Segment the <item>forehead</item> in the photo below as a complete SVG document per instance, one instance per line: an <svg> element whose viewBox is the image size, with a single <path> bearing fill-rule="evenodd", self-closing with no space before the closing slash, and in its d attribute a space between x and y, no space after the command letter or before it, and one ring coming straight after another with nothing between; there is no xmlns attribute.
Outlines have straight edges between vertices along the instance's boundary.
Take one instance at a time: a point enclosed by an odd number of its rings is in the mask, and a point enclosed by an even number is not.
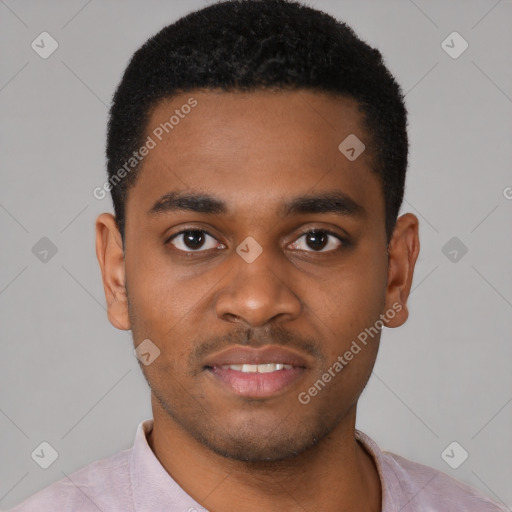
<svg viewBox="0 0 512 512"><path fill-rule="evenodd" d="M363 125L363 116L355 100L307 90L238 92L202 91L197 90L160 101L151 112L146 129L146 140L151 141L152 148L143 159L139 177L128 198L132 205L148 210L160 196L173 191L199 191L222 198L235 210L251 204L253 217L258 213L258 208L280 208L285 197L301 194L342 190L359 203L366 203L383 217L384 209L379 179L371 170L371 144ZM360 140L365 149L356 159L347 159L346 141Z"/></svg>

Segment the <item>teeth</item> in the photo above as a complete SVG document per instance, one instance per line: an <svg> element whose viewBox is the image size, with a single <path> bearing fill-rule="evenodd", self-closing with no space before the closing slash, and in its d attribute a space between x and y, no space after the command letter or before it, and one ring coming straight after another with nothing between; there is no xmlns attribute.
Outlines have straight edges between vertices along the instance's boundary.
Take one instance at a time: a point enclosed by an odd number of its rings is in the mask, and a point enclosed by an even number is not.
<svg viewBox="0 0 512 512"><path fill-rule="evenodd" d="M229 369L242 372L243 373L268 373L285 369L292 369L292 365L285 364L279 363L267 363L265 364L261 364L255 365L251 364L231 365L225 365L221 367L224 369Z"/></svg>

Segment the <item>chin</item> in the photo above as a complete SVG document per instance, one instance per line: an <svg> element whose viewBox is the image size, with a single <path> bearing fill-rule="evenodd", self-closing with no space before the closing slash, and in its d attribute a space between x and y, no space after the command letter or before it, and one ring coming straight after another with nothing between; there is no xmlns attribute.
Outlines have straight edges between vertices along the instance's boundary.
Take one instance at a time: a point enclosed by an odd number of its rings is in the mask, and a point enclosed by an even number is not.
<svg viewBox="0 0 512 512"><path fill-rule="evenodd" d="M270 426L257 425L253 422L242 427L235 428L226 424L226 430L221 432L215 428L206 429L201 432L191 433L206 447L217 454L226 458L251 463L263 463L285 461L299 456L315 445L329 433L330 429L323 426L319 428L312 429L303 423L292 430L285 430L275 423Z"/></svg>
<svg viewBox="0 0 512 512"><path fill-rule="evenodd" d="M239 461L251 463L256 463L277 462L292 459L296 457L317 443L317 439L310 440L306 443L299 443L295 440L289 443L278 442L269 444L268 438L264 438L257 441L248 442L245 440L236 439L226 440L223 442L213 442L210 440L203 440L203 443L211 450L223 457Z"/></svg>

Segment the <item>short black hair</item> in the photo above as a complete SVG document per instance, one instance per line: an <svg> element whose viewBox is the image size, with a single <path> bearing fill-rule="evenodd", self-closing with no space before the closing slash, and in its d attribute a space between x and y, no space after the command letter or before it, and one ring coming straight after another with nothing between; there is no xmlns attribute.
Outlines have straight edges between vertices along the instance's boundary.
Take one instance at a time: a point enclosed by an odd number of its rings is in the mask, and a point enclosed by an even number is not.
<svg viewBox="0 0 512 512"><path fill-rule="evenodd" d="M134 184L141 164L137 164L119 180L119 171L144 143L150 113L159 102L180 93L198 89L218 89L229 92L269 89L306 89L325 92L355 99L364 118L364 127L371 142L372 170L380 177L386 210L385 226L387 242L391 237L403 198L408 152L407 113L400 87L385 65L381 53L360 39L348 25L323 12L291 0L230 0L219 2L188 14L151 37L132 57L114 95L109 117L106 153L109 180L116 220L124 242L125 230L125 205L129 188Z"/></svg>

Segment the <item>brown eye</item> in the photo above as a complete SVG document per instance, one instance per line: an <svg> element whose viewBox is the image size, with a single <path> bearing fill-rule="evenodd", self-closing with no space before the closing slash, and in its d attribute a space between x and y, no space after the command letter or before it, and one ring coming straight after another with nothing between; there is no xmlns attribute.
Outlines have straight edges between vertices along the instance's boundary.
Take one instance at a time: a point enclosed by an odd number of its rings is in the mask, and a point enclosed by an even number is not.
<svg viewBox="0 0 512 512"><path fill-rule="evenodd" d="M299 238L292 246L294 249L303 250L310 252L327 252L338 249L339 247L343 245L343 239L335 233L328 230L311 230L302 234ZM298 241L302 239L304 240L303 244Z"/></svg>
<svg viewBox="0 0 512 512"><path fill-rule="evenodd" d="M216 244L216 239L203 230L184 230L174 235L169 241L174 246L179 250L186 252L199 252L218 247Z"/></svg>

